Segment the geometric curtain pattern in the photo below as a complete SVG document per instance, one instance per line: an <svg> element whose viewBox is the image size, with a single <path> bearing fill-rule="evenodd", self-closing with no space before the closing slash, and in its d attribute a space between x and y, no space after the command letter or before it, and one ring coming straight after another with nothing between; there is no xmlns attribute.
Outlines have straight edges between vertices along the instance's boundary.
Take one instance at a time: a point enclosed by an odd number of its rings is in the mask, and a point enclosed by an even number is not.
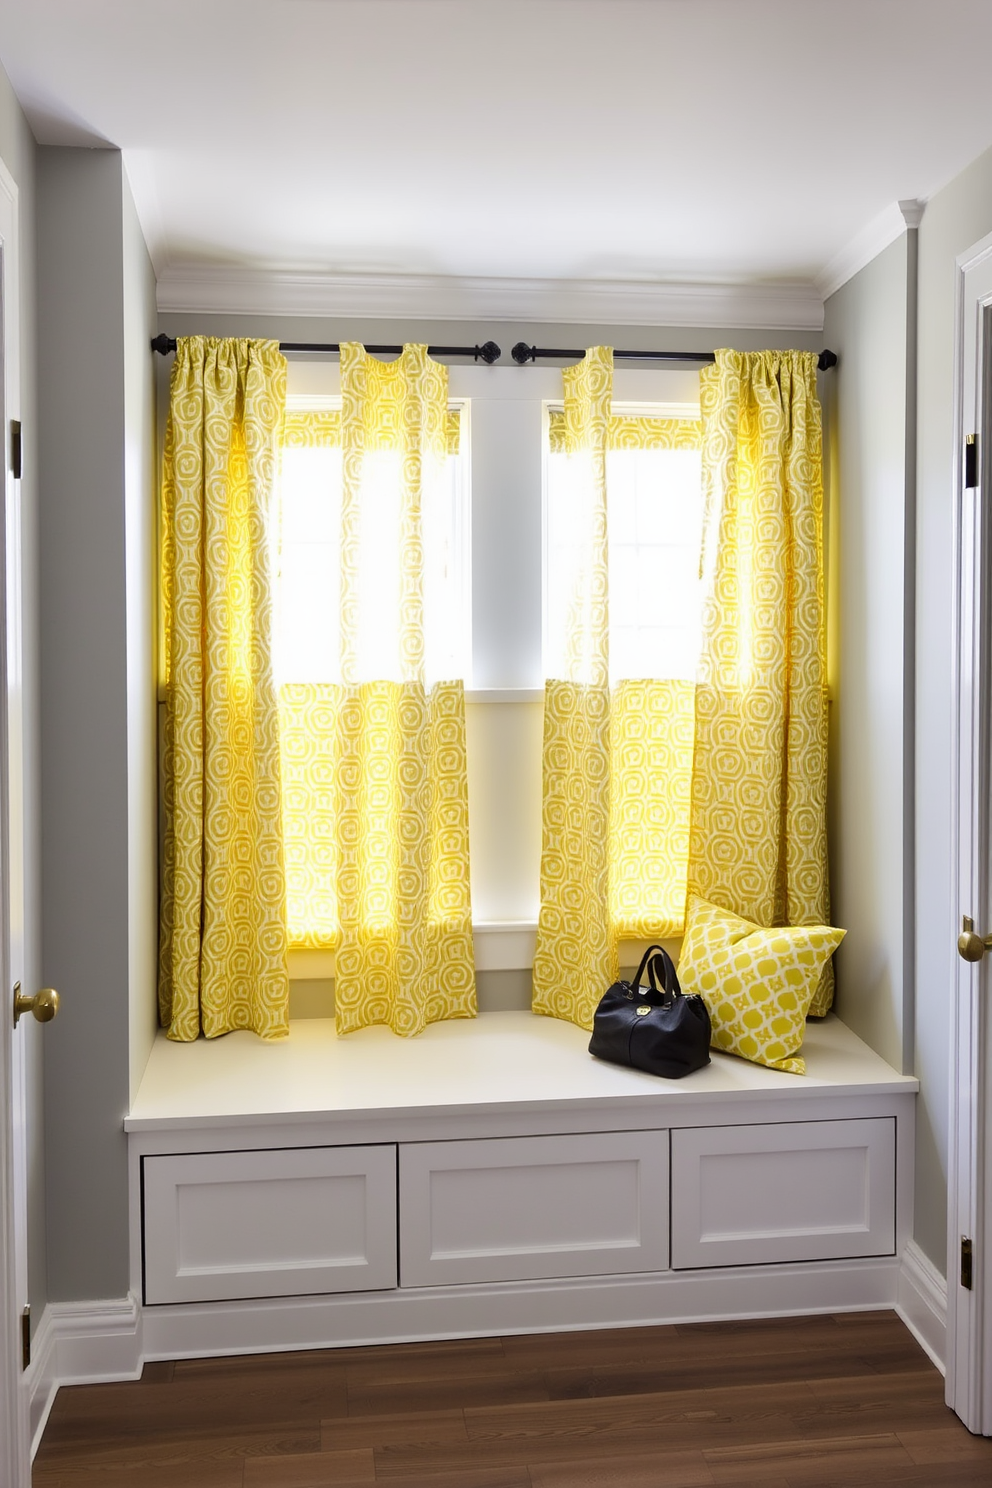
<svg viewBox="0 0 992 1488"><path fill-rule="evenodd" d="M821 427L814 353L718 351L715 365L701 372L705 525L703 551L703 639L695 696L695 730L688 890L760 926L829 924L826 827L827 708L823 593ZM824 1015L833 1000L832 969L828 961L809 1009L812 1015Z"/></svg>
<svg viewBox="0 0 992 1488"><path fill-rule="evenodd" d="M165 826L161 893L159 1015L171 1039L187 1041L247 1028L269 1039L289 1033L277 705L272 673L271 512L276 440L285 402L286 363L274 342L191 337L179 339L172 375L163 469L162 570L166 695L163 761Z"/></svg>
<svg viewBox="0 0 992 1488"><path fill-rule="evenodd" d="M698 420L612 415L612 354L594 347L578 366L564 369L564 407L549 414L549 449L573 462L577 474L569 488L582 519L573 552L565 644L557 660L565 679L548 680L545 691L541 903L534 971L534 1010L590 1027L597 1001L617 973L619 940L679 935L684 922L694 724L693 683L666 679L623 680L609 689L609 616L606 479L610 451L699 449L702 429Z"/></svg>
<svg viewBox="0 0 992 1488"><path fill-rule="evenodd" d="M694 418L670 418L651 416L610 415L606 435L606 451L627 450L652 450L697 449L701 447L701 422ZM571 447L571 438L563 409L552 408L549 412L549 451L555 454L568 453Z"/></svg>
<svg viewBox="0 0 992 1488"><path fill-rule="evenodd" d="M610 712L609 922L611 938L640 940L680 936L685 915L694 730L694 684L681 680L626 680L613 687Z"/></svg>
<svg viewBox="0 0 992 1488"><path fill-rule="evenodd" d="M285 413L280 444L285 448L341 447L341 410L337 408L316 410L290 409ZM458 455L461 443L460 436L461 419L460 408L446 409L445 435L447 454Z"/></svg>
<svg viewBox="0 0 992 1488"><path fill-rule="evenodd" d="M564 368L563 449L572 468L569 489L573 503L571 569L563 585L567 615L559 617L560 653L547 658L552 675L545 684L540 905L533 973L533 1011L591 1027L596 1002L618 974L617 941L609 932L610 752L606 456L611 404L613 359L610 348L593 347L578 364Z"/></svg>
<svg viewBox="0 0 992 1488"><path fill-rule="evenodd" d="M287 904L292 944L335 949L335 1009L339 1033L381 1022L406 1037L441 1019L476 1015L470 891L464 693L460 679L425 685L423 507L449 451L458 447L458 423L448 415L447 369L428 359L425 347L407 346L396 362L379 363L353 342L341 347L342 410L288 414L284 439L290 444L319 443L342 447L341 588L341 683L284 685L280 690L284 832L287 858ZM399 514L399 574L395 591L376 583L376 500L382 498L382 465L369 471L382 451L398 456L389 467ZM361 645L363 627L375 622L396 639L396 676L364 676Z"/></svg>

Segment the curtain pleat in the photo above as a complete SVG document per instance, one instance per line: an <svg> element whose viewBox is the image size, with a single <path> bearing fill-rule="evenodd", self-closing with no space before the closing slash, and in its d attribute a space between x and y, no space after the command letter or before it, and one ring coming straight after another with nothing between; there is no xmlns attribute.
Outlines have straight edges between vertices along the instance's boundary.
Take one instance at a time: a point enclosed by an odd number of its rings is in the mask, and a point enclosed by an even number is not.
<svg viewBox="0 0 992 1488"><path fill-rule="evenodd" d="M610 776L610 728L606 466L612 391L612 350L598 347L590 349L581 363L564 369L563 447L574 466L575 534L564 621L553 628L559 654L549 657L550 667L560 674L546 681L544 719L541 896L533 974L533 1011L590 1027L596 1003L617 974L617 936L609 921Z"/></svg>
<svg viewBox="0 0 992 1488"><path fill-rule="evenodd" d="M166 706L163 761L165 818L161 903L159 1012L171 1039L188 1040L248 1028L269 1039L289 1032L278 722L271 654L272 603L270 526L276 437L284 409L286 368L276 343L180 337L172 373L163 476L162 568L166 673Z"/></svg>
<svg viewBox="0 0 992 1488"><path fill-rule="evenodd" d="M451 440L447 369L429 359L424 346L406 346L396 362L381 363L351 342L341 352L343 483L341 595L341 683L335 703L333 761L337 917L335 1004L339 1032L383 1022L399 1034L412 1036L439 1019L475 1016L476 1005L470 893L464 686L460 679L436 679L432 673L432 612L424 581L425 526ZM377 558L384 521L399 523L398 573L382 573Z"/></svg>
<svg viewBox="0 0 992 1488"><path fill-rule="evenodd" d="M695 695L695 729L688 890L760 925L829 923L826 827L827 722L822 546L821 414L816 392L816 355L797 352L741 353L723 350L701 376L705 507L703 643ZM828 1011L833 997L832 969L828 965L809 1012L818 1016Z"/></svg>

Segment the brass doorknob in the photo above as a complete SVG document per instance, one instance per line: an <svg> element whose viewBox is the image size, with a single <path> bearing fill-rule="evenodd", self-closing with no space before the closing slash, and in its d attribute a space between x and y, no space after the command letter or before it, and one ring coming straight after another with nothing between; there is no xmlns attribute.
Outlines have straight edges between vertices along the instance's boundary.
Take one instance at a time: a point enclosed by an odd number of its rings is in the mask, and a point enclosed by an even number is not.
<svg viewBox="0 0 992 1488"><path fill-rule="evenodd" d="M962 933L958 936L957 947L959 955L966 961L975 963L981 961L986 950L992 949L992 937L981 937L974 930L973 920L965 915L962 919Z"/></svg>
<svg viewBox="0 0 992 1488"><path fill-rule="evenodd" d="M54 1018L59 1010L60 1002L59 994L52 988L41 988L32 998L21 993L21 985L18 981L14 987L14 1026L16 1026L22 1014L30 1012L37 1021L44 1023Z"/></svg>

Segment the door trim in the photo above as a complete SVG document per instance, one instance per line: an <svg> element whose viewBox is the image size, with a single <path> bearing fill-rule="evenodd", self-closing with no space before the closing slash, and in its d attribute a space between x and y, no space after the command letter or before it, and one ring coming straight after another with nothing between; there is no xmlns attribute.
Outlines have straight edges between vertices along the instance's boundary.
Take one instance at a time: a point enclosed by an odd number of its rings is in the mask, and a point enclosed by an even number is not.
<svg viewBox="0 0 992 1488"><path fill-rule="evenodd" d="M12 477L9 446L10 420L20 418L18 188L6 168L0 160L0 254L2 258L3 374L0 444L3 461L4 512L0 540L2 551L0 577L0 672L3 682L0 704L0 982L0 1199L4 1215L0 1228L0 1473L12 1486L29 1483L27 1395L20 1366L20 1299L26 1295L26 1188L22 1040L15 1039L8 999L12 989L11 920L17 914L12 895L21 891L12 881L7 835L11 825L7 784L9 766L8 725L9 643L8 614L11 603L19 603L19 563L16 483Z"/></svg>
<svg viewBox="0 0 992 1488"><path fill-rule="evenodd" d="M992 234L958 258L956 294L953 484L954 597L952 843L952 922L947 939L951 959L950 1112L948 1168L948 1337L946 1401L975 1433L992 1434L992 1278L989 1162L992 1151L985 1136L992 1113L988 1087L992 971L986 959L976 964L963 961L955 951L962 915L970 915L983 935L992 932L992 903L988 859L990 836L990 658L987 638L992 566L992 514L988 509L992 470L992 241ZM972 432L979 434L979 485L964 489L964 440ZM973 1244L972 1285L968 1290L961 1282L961 1240L966 1235Z"/></svg>

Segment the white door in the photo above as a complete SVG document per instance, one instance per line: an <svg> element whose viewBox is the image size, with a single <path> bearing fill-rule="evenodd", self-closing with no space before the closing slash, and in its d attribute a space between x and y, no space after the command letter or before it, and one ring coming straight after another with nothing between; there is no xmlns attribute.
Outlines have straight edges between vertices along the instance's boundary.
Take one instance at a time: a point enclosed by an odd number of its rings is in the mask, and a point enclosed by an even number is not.
<svg viewBox="0 0 992 1488"><path fill-rule="evenodd" d="M948 1315L947 1401L972 1431L992 1436L992 1153L990 1077L992 1073L992 957L984 953L992 947L992 874L990 870L992 779L992 461L992 235L959 261L958 306L959 396L956 524L957 632L955 679L956 775L954 785L956 848L955 935L961 935L957 953L948 945L953 964L951 1049L952 1059L949 1173Z"/></svg>
<svg viewBox="0 0 992 1488"><path fill-rule="evenodd" d="M14 1029L12 1013L13 983L23 980L23 939L24 917L21 722L21 605L20 490L12 466L14 436L11 422L19 419L17 212L17 187L0 164L0 424L4 462L3 503L0 538L4 548L0 576L0 828L0 1184L3 1221L0 1232L0 1485L4 1488L27 1488L30 1472L26 1393L22 1381L21 1319L27 1302L27 1204L23 1030Z"/></svg>

